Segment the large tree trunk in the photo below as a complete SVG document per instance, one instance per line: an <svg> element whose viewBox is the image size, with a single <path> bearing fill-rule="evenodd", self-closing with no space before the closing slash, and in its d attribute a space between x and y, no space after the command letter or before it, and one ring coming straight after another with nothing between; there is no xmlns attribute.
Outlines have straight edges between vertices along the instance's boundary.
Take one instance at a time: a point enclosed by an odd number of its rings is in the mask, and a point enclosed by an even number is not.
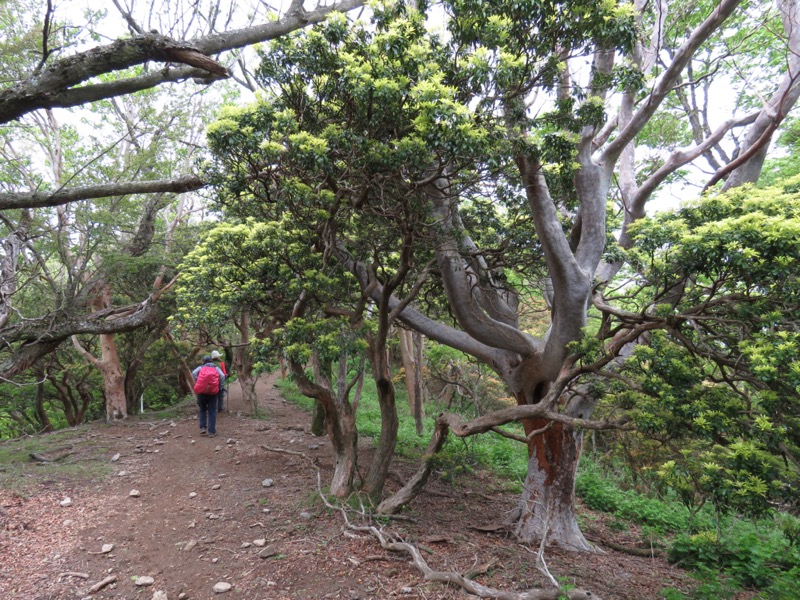
<svg viewBox="0 0 800 600"><path fill-rule="evenodd" d="M101 359L97 365L103 377L103 383L106 401L106 417L109 422L119 419L127 418L128 414L125 390L125 382L114 334L104 334L100 336L101 352Z"/></svg>
<svg viewBox="0 0 800 600"><path fill-rule="evenodd" d="M552 540L555 545L571 551L593 551L592 546L588 543L580 530L576 516L574 495L577 468L581 450L582 434L563 424L540 419L531 420L532 431L547 428L530 441L528 469L518 509L512 520L514 531L519 540L526 543L539 543L543 539Z"/></svg>

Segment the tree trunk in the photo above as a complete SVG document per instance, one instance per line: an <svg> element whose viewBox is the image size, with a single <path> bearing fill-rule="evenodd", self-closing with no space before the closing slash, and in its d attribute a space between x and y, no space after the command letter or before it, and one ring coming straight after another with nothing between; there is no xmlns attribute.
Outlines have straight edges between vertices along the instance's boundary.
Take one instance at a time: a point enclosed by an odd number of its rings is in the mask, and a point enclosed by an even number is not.
<svg viewBox="0 0 800 600"><path fill-rule="evenodd" d="M253 363L247 346L239 346L234 349L233 356L233 360L231 364L232 370L236 373L242 392L243 403L252 416L258 414L258 400L255 389L256 384L256 380L253 376Z"/></svg>
<svg viewBox="0 0 800 600"><path fill-rule="evenodd" d="M335 457L335 464L330 486L330 490L333 495L343 498L353 492L355 476L357 468L357 432L354 412L345 411L341 414L336 426L329 425L329 434L332 441ZM331 423L330 418L325 421Z"/></svg>
<svg viewBox="0 0 800 600"><path fill-rule="evenodd" d="M126 399L126 405L129 412L136 413L136 401L141 395L140 387L137 384L137 374L142 362L134 361L128 365L124 377L124 391Z"/></svg>
<svg viewBox="0 0 800 600"><path fill-rule="evenodd" d="M393 495L383 500L377 508L377 514L395 514L420 494L426 484L435 463L435 456L442 448L447 438L448 428L446 422L437 422L432 438L423 456L423 461L417 471L402 488Z"/></svg>
<svg viewBox="0 0 800 600"><path fill-rule="evenodd" d="M371 360L381 414L381 432L377 448L373 456L367 476L364 483L364 490L374 496L380 496L382 492L394 454L397 438L397 433L399 424L397 414L395 392L390 374L388 357L383 344L376 344L374 338L369 341Z"/></svg>
<svg viewBox="0 0 800 600"><path fill-rule="evenodd" d="M250 326L250 312L244 309L239 320L234 321L236 326L240 333L239 344L235 346L232 354L231 371L236 373L241 387L244 403L252 415L258 414L258 399L255 390L256 380L253 376L253 359L249 348L250 338L249 334Z"/></svg>
<svg viewBox="0 0 800 600"><path fill-rule="evenodd" d="M311 365L316 383L329 391L333 396L333 389L331 373L331 364L327 363L323 364L320 360L319 354L315 351L311 357ZM323 435L326 430L326 410L321 400L317 398L312 409L311 428L312 435L319 436Z"/></svg>
<svg viewBox="0 0 800 600"><path fill-rule="evenodd" d="M309 379L302 365L289 359L289 365L301 392L323 406L325 413L328 434L334 454L334 471L330 486L330 493L337 497L343 498L352 493L357 469L357 432L354 412L345 394L334 396L329 380L322 376L315 383ZM346 376L347 356L343 354L340 360L340 378ZM346 390L348 386L340 385L339 391ZM321 369L323 376L325 370Z"/></svg>
<svg viewBox="0 0 800 600"><path fill-rule="evenodd" d="M53 427L44 406L44 386L43 382L39 382L36 386L35 408L37 419L40 425L40 431L43 433L53 432Z"/></svg>
<svg viewBox="0 0 800 600"><path fill-rule="evenodd" d="M533 419L531 423L532 431L549 427L541 433L534 436L529 445L529 456L528 469L520 502L512 522L515 534L520 541L531 544L540 542L544 538L552 540L554 544L564 549L574 551L594 551L581 532L577 522L574 498L576 474L582 443L582 434L567 426L542 419Z"/></svg>
<svg viewBox="0 0 800 600"><path fill-rule="evenodd" d="M421 355L422 337L419 333L406 329L399 330L401 357L405 373L405 378L410 412L415 420L417 434L421 435L423 431L423 420L424 416L423 403L423 394L420 363Z"/></svg>
<svg viewBox="0 0 800 600"><path fill-rule="evenodd" d="M186 396L193 393L193 389L194 381L192 375L192 370L188 365L177 346L176 341L169 331L165 329L162 335L167 342L171 352L177 361L178 381L181 396ZM195 356L197 352L196 350L192 353L191 357Z"/></svg>
<svg viewBox="0 0 800 600"><path fill-rule="evenodd" d="M124 378L115 339L113 334L104 334L100 336L101 356L98 366L103 377L103 383L106 401L106 411L107 421L111 422L115 420L127 418L128 414L125 392Z"/></svg>
<svg viewBox="0 0 800 600"><path fill-rule="evenodd" d="M320 437L325 434L326 426L326 420L324 406L319 401L315 401L312 414L311 431L312 435Z"/></svg>

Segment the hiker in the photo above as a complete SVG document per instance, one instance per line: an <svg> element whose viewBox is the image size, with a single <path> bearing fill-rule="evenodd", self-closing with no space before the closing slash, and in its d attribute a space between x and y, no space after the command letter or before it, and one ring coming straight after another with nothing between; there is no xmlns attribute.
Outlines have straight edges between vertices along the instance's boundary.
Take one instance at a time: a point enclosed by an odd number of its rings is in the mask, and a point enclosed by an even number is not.
<svg viewBox="0 0 800 600"><path fill-rule="evenodd" d="M199 408L199 426L201 435L208 433L209 437L214 437L216 433L217 399L225 380L225 376L221 369L215 365L212 356L204 356L202 365L198 366L192 373L195 380L194 390L196 394Z"/></svg>
<svg viewBox="0 0 800 600"><path fill-rule="evenodd" d="M215 349L211 354L212 359L216 362L218 367L220 368L224 375L227 381L228 375L225 363L220 353ZM224 400L226 393L225 385L221 384L217 399L217 408L218 412L222 412L224 409Z"/></svg>

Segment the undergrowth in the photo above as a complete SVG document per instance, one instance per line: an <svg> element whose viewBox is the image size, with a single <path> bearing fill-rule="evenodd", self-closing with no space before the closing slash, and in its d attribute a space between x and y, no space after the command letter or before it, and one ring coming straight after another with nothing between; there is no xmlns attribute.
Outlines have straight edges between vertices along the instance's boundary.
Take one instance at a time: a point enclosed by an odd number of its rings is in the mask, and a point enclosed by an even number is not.
<svg viewBox="0 0 800 600"><path fill-rule="evenodd" d="M576 493L588 509L613 515L616 529L638 526L645 541L666 547L668 561L692 571L699 583L689 595L674 588L665 588L661 593L666 600L705 600L733 598L744 589L759 590L757 597L767 600L788 600L800 597L800 519L779 513L757 521L740 519L733 515L718 515L706 508L692 512L675 497L653 497L636 491L622 470L612 471L584 455L577 474ZM522 444L494 433L462 439L451 435L437 458L436 473L440 479L452 482L479 469L489 469L503 480L509 489L519 492L527 470L527 454ZM406 408L404 390L397 388L398 424L397 454L410 459L418 459L424 451L432 433L434 418L425 418L423 435L417 435L414 421ZM367 379L357 413L358 435L378 438L380 431L380 412L373 382ZM300 394L289 379L278 382L284 398L310 411L314 402ZM436 414L445 408L430 404L425 407L428 414Z"/></svg>

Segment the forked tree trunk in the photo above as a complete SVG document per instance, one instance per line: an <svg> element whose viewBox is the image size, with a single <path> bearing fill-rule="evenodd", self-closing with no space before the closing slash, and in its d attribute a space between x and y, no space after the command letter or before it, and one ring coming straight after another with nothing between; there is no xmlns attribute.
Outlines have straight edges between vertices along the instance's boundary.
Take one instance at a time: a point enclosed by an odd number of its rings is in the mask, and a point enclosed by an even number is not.
<svg viewBox="0 0 800 600"><path fill-rule="evenodd" d="M321 378L326 385L311 381L306 374L303 365L289 359L289 365L299 389L304 395L317 401L324 409L328 434L334 455L334 471L330 486L330 493L337 497L343 498L352 493L357 469L357 432L354 411L346 396L342 393L348 386L339 386L339 395L335 397L329 379ZM340 366L346 367L346 355L340 358ZM340 368L340 378L347 373L342 373Z"/></svg>
<svg viewBox="0 0 800 600"><path fill-rule="evenodd" d="M577 522L574 498L576 475L582 442L582 434L561 423L554 423L541 419L533 419L531 431L547 428L532 439L529 445L529 456L528 469L520 502L513 520L514 532L520 541L532 544L541 542L543 538L551 539L558 546L571 551L594 551L581 532Z"/></svg>
<svg viewBox="0 0 800 600"><path fill-rule="evenodd" d="M354 413L346 410L340 417L335 427L331 425L331 420L327 419L329 433L334 452L334 471L331 481L330 488L331 494L341 498L346 497L353 492L357 463L357 433Z"/></svg>

